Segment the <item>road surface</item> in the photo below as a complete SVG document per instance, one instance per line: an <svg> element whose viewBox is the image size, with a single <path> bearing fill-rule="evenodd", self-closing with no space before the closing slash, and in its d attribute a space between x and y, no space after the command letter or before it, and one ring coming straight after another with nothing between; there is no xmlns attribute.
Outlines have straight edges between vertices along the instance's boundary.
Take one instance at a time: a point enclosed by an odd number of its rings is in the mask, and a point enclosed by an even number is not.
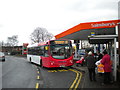
<svg viewBox="0 0 120 90"><path fill-rule="evenodd" d="M10 56L6 56L6 61L4 62L0 62L1 70L2 74L0 75L0 79L2 79L2 81L1 80L0 84L2 83L2 88L34 88L38 89L39 88L77 88L81 87L81 85L82 73L70 68L54 68L50 69L46 68L43 68L38 65L28 62L26 58L24 57L18 57Z"/></svg>

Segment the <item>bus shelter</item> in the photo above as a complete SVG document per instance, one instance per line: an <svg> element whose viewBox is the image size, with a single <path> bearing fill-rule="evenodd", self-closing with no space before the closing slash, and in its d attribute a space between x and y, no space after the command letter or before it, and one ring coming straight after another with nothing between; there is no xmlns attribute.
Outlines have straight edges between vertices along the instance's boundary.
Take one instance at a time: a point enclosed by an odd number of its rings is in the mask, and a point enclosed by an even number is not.
<svg viewBox="0 0 120 90"><path fill-rule="evenodd" d="M93 22L81 23L61 33L55 36L56 39L67 39L74 40L75 44L76 42L76 47L79 47L79 43L80 45L79 41L82 40L89 40L89 43L100 44L106 44L106 45L108 48L110 52L108 53L114 54L112 55L111 55L113 58L113 62L114 64L113 69L114 73L113 71L115 79L116 82L116 73L117 61L116 57L117 53L116 47L115 46L113 50L110 50L112 46L112 45L116 46L116 42L118 41L116 34L116 27L120 21L120 20L108 20L110 21L105 21ZM89 36L95 36L93 37L87 37ZM114 55L114 58L113 56Z"/></svg>
<svg viewBox="0 0 120 90"><path fill-rule="evenodd" d="M119 65L119 61L117 53L117 50L116 43L118 39L118 35L96 35L94 36L88 36L89 43L92 44L106 44L107 48L106 49L108 50L111 57L111 59L113 63L112 62L113 66L113 71L114 81L118 80L117 79L117 66Z"/></svg>

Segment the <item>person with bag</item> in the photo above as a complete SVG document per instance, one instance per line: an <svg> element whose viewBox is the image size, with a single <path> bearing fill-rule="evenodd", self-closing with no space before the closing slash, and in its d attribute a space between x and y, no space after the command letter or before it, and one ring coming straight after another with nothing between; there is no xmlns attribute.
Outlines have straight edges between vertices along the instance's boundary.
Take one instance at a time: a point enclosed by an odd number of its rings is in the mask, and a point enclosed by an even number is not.
<svg viewBox="0 0 120 90"><path fill-rule="evenodd" d="M104 73L104 65L100 63L102 59L98 61L94 64L97 66L97 72L100 73Z"/></svg>
<svg viewBox="0 0 120 90"><path fill-rule="evenodd" d="M91 54L94 54L90 51L88 54L88 55L85 60L86 60L86 64L88 69L89 75L89 76L90 81L94 81L92 80L96 81L96 79L95 75L96 77L95 72L95 59L93 55Z"/></svg>
<svg viewBox="0 0 120 90"><path fill-rule="evenodd" d="M103 81L102 85L110 83L111 79L111 75L110 77L112 69L111 68L111 62L110 55L108 55L106 49L105 51L104 49L103 54L104 55L101 61L99 62L104 65L104 83Z"/></svg>
<svg viewBox="0 0 120 90"><path fill-rule="evenodd" d="M99 74L99 76L103 76L104 72L104 65L99 62L103 59L100 60L95 63L96 67L97 65L96 69L98 70L95 72Z"/></svg>

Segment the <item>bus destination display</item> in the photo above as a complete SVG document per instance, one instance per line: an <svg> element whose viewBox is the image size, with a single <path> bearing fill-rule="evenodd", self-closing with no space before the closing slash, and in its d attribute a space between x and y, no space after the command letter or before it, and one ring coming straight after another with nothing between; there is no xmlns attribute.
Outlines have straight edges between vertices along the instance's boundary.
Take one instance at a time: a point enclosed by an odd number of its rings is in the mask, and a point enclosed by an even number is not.
<svg viewBox="0 0 120 90"><path fill-rule="evenodd" d="M58 41L51 41L51 44L68 44L70 42L66 41L60 41L56 40Z"/></svg>

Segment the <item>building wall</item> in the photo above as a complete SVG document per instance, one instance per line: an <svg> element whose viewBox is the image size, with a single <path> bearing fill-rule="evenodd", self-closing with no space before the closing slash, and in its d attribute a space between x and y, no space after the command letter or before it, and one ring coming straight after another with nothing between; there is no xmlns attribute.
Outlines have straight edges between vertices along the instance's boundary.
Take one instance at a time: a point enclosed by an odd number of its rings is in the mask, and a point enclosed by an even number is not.
<svg viewBox="0 0 120 90"><path fill-rule="evenodd" d="M17 54L22 54L22 46L2 46L2 52L6 53L4 54L13 53L13 52Z"/></svg>

